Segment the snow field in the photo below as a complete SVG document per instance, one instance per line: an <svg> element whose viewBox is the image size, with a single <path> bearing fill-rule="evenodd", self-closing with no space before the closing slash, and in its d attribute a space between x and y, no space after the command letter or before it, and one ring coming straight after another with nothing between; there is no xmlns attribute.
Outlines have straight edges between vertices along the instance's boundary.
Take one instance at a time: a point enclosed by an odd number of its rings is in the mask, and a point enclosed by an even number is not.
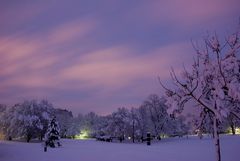
<svg viewBox="0 0 240 161"><path fill-rule="evenodd" d="M205 137L205 138L201 140L196 137L190 137L188 138L172 138L164 139L159 142L154 143L150 146L143 144L117 143L100 142L93 140L73 140L63 139L62 141L63 147L57 148L48 148L47 152L44 153L42 143L28 143L18 142L0 141L0 161L211 161L215 160L215 153L214 148L213 139ZM223 135L225 136L221 136L222 160L225 161L239 161L240 136Z"/></svg>

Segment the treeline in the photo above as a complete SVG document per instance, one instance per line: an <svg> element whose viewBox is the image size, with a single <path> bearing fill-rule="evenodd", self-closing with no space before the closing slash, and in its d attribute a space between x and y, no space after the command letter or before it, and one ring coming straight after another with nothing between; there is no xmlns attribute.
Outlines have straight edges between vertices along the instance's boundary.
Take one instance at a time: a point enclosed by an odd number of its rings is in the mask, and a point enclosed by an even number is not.
<svg viewBox="0 0 240 161"><path fill-rule="evenodd" d="M199 132L200 133L212 133L212 125L211 118L206 118L199 128L198 118L188 115L188 117L180 116L177 117L167 114L168 107L166 105L166 100L153 93L144 101L140 107L128 109L123 107L109 115L105 116L100 116L93 112L91 112L85 115L80 114L76 117L73 116L71 111L54 108L52 104L46 100L36 101L37 100L25 101L10 107L5 106L7 105L0 105L0 135L2 139L25 139L28 143L31 139L36 138L42 140L46 132L49 120L51 120L55 115L60 126L60 136L66 138L73 138L84 133L86 133L85 137L101 137L106 136L119 139L121 141L127 138L132 140L133 142L137 140L140 141L146 137L147 132L151 132L152 136L160 140L163 136L182 136L191 133ZM222 125L222 131L225 132L227 128L235 126L237 122L232 123L234 120L227 118Z"/></svg>
<svg viewBox="0 0 240 161"><path fill-rule="evenodd" d="M99 116L93 113L89 113L89 114L85 116L85 121L86 121L84 125L88 128L90 128L91 134L93 137L108 136L113 138L117 138L121 141L127 138L131 138L133 141L137 140L141 140L146 137L148 131L155 137L159 139L164 135L173 136L177 136L175 135L181 136L188 133L189 128L184 122L184 117L172 118L167 112L167 107L165 104L166 100L164 98L160 98L155 94L149 96L147 100L144 101L142 105L138 108L134 108L128 109L123 107L118 109L110 115L106 116Z"/></svg>

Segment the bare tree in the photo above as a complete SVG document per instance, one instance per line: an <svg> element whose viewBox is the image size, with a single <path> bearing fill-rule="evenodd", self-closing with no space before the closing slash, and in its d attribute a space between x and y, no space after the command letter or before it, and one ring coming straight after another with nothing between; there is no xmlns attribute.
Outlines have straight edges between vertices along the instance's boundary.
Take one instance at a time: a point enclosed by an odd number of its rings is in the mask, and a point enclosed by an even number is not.
<svg viewBox="0 0 240 161"><path fill-rule="evenodd" d="M239 107L234 105L235 103L240 101L240 68L239 51L240 47L239 36L239 31L226 38L222 44L216 34L212 36L207 36L204 40L204 47L201 48L193 44L195 50L197 55L189 72L184 66L181 77L177 76L173 68L171 71L171 76L176 89L171 89L164 86L159 77L159 81L161 85L165 90L168 98L167 104L171 107L170 112L174 114L183 112L186 102L190 101L195 103L195 106L201 110L201 115L202 121L200 121L200 126L203 122L204 118L208 115L212 116L214 136L216 152L216 160L221 161L219 134L219 125L221 124L222 118L230 115L230 114L239 119L240 118Z"/></svg>

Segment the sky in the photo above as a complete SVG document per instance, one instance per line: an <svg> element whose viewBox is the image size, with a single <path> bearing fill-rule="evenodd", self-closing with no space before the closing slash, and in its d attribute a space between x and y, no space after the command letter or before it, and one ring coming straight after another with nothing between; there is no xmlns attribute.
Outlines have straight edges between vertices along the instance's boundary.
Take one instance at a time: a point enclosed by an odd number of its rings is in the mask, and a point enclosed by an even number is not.
<svg viewBox="0 0 240 161"><path fill-rule="evenodd" d="M201 44L201 39L209 32L215 32L222 36L229 34L239 22L240 12L240 0L100 0L43 0L39 1L25 0L0 0L0 103L9 105L32 99L47 99L57 107L71 110L75 114L93 111L99 114L108 114L120 107L137 107L151 94L163 95L164 91L159 84L158 77L167 85L171 86L169 72L172 66L179 74L184 63L189 68L194 57L194 51L191 44L191 40Z"/></svg>

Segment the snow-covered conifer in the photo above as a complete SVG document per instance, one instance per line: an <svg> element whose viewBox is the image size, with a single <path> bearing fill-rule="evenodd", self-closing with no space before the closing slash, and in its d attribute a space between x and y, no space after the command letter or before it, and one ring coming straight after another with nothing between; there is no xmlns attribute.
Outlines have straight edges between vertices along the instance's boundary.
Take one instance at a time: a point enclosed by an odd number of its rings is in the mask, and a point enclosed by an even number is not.
<svg viewBox="0 0 240 161"><path fill-rule="evenodd" d="M52 147L52 148L56 147L56 143L59 147L61 145L60 142L60 131L58 123L56 120L56 117L54 117L50 122L48 126L47 133L46 131L45 138L45 145L48 146Z"/></svg>

